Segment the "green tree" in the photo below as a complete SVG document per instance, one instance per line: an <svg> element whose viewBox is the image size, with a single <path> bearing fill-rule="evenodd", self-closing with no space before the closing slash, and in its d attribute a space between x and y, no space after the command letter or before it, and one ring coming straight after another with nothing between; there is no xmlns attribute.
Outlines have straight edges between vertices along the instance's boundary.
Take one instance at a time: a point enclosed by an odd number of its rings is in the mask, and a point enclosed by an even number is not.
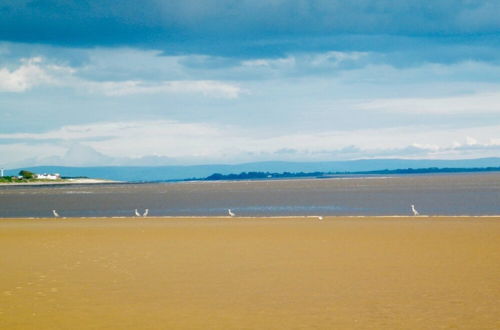
<svg viewBox="0 0 500 330"><path fill-rule="evenodd" d="M19 175L23 177L23 179L33 179L35 175L33 172L25 170L21 170L19 173Z"/></svg>

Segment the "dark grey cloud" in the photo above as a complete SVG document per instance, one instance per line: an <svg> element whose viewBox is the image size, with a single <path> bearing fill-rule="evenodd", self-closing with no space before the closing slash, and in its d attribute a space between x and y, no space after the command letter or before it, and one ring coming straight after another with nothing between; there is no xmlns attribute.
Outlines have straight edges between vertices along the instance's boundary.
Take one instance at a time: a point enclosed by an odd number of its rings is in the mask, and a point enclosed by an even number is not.
<svg viewBox="0 0 500 330"><path fill-rule="evenodd" d="M410 0L405 1L373 0L346 1L342 0L175 0L117 0L11 0L0 5L0 40L17 42L89 47L98 46L129 46L161 49L168 53L200 53L213 55L250 57L280 55L298 50L317 51L332 49L357 50L370 50L412 47L430 45L434 42L456 44L476 44L483 47L499 44L500 21L497 16L500 11L500 2L493 0L438 0L432 1ZM408 37L406 41L392 39L387 37Z"/></svg>

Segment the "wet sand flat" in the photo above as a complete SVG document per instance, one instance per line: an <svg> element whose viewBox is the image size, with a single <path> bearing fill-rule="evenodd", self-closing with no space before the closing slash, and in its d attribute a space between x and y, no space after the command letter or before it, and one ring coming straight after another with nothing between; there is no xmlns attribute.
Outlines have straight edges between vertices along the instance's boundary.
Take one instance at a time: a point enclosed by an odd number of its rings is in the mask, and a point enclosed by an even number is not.
<svg viewBox="0 0 500 330"><path fill-rule="evenodd" d="M124 219L0 219L0 329L297 329L304 328L327 329L496 329L500 328L500 217L480 218L358 218L328 217L323 221L301 218L272 218L218 219L214 218Z"/></svg>

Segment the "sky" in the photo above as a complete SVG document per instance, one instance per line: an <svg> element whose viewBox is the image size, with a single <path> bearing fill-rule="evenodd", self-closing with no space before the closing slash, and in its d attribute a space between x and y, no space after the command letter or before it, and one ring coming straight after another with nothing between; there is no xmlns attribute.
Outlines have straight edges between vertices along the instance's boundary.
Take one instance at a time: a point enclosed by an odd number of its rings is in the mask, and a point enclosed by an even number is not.
<svg viewBox="0 0 500 330"><path fill-rule="evenodd" d="M297 0L11 0L0 3L0 167L10 168L43 165L64 165L68 166L229 164L260 161L329 161L374 158L453 159L500 157L500 0L381 0L377 1Z"/></svg>

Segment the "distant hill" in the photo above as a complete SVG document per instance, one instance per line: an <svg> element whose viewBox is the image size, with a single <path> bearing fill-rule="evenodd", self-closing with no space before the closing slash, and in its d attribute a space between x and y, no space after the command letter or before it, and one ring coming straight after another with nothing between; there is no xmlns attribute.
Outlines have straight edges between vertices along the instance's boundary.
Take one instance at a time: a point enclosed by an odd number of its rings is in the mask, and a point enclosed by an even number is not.
<svg viewBox="0 0 500 330"><path fill-rule="evenodd" d="M500 158L465 159L459 160L418 160L396 159L369 159L345 161L319 162L261 162L230 165L219 164L209 165L174 166L136 167L117 166L103 167L77 167L43 166L21 168L37 173L58 173L66 177L84 177L133 182L180 180L191 178L204 178L216 173L225 175L234 173L249 172L271 172L275 173L290 172L351 172L374 171L405 169L446 168L471 168L500 167ZM11 169L5 171L5 175L16 175L22 169Z"/></svg>

